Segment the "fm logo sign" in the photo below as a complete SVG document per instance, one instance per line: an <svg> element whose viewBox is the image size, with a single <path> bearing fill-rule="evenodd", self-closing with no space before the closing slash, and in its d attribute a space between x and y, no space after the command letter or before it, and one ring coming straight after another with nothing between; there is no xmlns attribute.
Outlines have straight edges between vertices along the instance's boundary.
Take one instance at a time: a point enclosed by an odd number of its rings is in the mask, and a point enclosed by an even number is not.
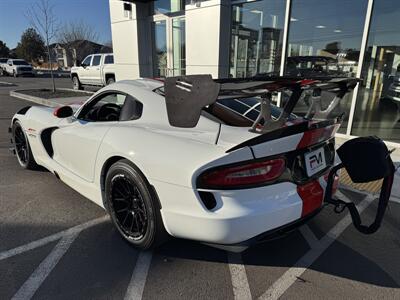
<svg viewBox="0 0 400 300"><path fill-rule="evenodd" d="M322 152L317 153L319 154L314 154L310 156L309 160L310 168L313 170L321 165L324 161L322 156Z"/></svg>
<svg viewBox="0 0 400 300"><path fill-rule="evenodd" d="M308 176L311 176L317 173L322 170L326 167L326 163L325 159L324 150L325 149L321 148L314 151L305 154L305 160L307 172Z"/></svg>

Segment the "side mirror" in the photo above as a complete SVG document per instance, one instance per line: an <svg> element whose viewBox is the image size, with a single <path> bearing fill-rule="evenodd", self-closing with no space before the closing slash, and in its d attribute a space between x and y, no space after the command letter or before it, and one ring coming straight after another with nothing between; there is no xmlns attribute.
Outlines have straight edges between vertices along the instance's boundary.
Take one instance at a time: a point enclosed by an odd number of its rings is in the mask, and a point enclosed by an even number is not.
<svg viewBox="0 0 400 300"><path fill-rule="evenodd" d="M86 68L86 64L85 63L81 63L80 66L84 68Z"/></svg>
<svg viewBox="0 0 400 300"><path fill-rule="evenodd" d="M62 106L56 109L55 110L53 114L55 116L58 118L65 118L69 117L73 115L73 109L69 106Z"/></svg>

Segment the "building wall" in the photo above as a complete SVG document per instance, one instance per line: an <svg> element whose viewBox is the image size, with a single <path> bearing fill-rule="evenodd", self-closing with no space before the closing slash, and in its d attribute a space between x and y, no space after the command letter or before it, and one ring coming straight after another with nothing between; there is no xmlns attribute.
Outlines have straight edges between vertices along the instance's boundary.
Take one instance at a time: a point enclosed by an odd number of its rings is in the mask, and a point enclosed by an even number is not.
<svg viewBox="0 0 400 300"><path fill-rule="evenodd" d="M132 10L130 13L124 10L124 2L119 0L109 0L110 7L111 25L114 57L116 72L116 80L135 79L141 77L146 77L151 76L151 41L149 36L150 26L147 18L148 4L131 4Z"/></svg>
<svg viewBox="0 0 400 300"><path fill-rule="evenodd" d="M223 0L211 0L209 1L201 2L199 6L194 4L190 5L186 5L185 13L186 19L186 68L187 74L210 74L215 78L228 76L229 66L229 52L225 49L229 49L230 33L229 26L221 26L221 24L229 24L231 17L231 1Z"/></svg>
<svg viewBox="0 0 400 300"><path fill-rule="evenodd" d="M229 53L225 49L229 49L230 33L230 26L221 26L221 24L229 24L231 17L231 0L211 0L202 2L198 5L189 3L185 8L186 38L186 74L211 74L215 78L228 76L229 66ZM144 4L140 3L132 4L132 10L130 14L124 11L124 2L119 0L109 0L110 8L112 36L117 80L134 79L141 77L153 77L152 52L152 19L149 15L151 3Z"/></svg>

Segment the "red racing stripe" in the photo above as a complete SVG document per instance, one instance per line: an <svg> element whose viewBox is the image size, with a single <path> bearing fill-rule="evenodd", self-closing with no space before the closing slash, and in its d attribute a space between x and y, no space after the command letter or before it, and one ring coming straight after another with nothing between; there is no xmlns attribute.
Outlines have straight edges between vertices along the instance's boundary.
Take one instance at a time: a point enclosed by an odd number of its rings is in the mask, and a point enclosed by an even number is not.
<svg viewBox="0 0 400 300"><path fill-rule="evenodd" d="M334 135L339 127L338 125L333 125L325 127L314 129L304 132L303 136L298 145L297 144L297 149L300 149L314 145L324 141L328 139Z"/></svg>
<svg viewBox="0 0 400 300"><path fill-rule="evenodd" d="M318 180L315 180L311 182L301 186L297 186L297 191L303 203L301 217L303 217L311 213L322 206L323 199L324 195L324 191L320 184L319 184Z"/></svg>

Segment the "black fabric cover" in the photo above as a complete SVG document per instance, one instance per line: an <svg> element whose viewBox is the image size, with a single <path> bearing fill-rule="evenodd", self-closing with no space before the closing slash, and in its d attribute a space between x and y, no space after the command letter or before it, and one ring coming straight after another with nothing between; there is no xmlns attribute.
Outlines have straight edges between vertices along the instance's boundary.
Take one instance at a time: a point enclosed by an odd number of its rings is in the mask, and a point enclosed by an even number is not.
<svg viewBox="0 0 400 300"><path fill-rule="evenodd" d="M351 179L355 183L363 183L381 179L389 175L392 169L388 157L389 153L388 149L382 140L377 137L371 136L367 137L362 137L353 139L346 142L337 150L338 155L341 160Z"/></svg>

